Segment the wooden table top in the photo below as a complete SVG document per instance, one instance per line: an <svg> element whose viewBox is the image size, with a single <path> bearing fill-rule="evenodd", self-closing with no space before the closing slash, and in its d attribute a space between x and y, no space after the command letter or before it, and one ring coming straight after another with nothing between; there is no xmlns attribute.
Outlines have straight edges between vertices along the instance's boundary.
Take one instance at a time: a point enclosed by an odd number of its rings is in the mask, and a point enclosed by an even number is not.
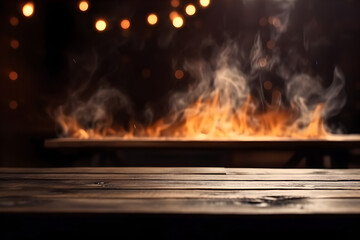
<svg viewBox="0 0 360 240"><path fill-rule="evenodd" d="M327 170L323 169L250 169L228 168L29 168L0 168L0 213L110 213L201 214L255 215L286 214L351 214L356 215L360 214L360 169Z"/></svg>

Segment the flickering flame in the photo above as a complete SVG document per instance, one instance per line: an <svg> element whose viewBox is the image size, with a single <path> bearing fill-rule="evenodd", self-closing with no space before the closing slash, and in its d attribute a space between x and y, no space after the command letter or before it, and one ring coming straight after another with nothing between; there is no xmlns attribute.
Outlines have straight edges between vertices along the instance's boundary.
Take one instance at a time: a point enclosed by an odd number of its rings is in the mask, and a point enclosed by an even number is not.
<svg viewBox="0 0 360 240"><path fill-rule="evenodd" d="M221 95L219 91L215 91L209 99L200 98L195 102L182 111L180 115L174 115L165 117L148 126L143 126L138 123L132 123L127 131L123 128L117 129L111 126L106 127L102 126L86 129L73 117L60 114L57 120L67 135L77 138L84 139L95 138L99 139L108 136L116 136L128 139L139 137L176 138L205 140L212 139L243 139L249 137L264 137L268 136L279 137L306 138L321 138L327 135L321 115L323 108L322 104L317 105L309 115L309 123L304 127L297 117L299 113L294 109L285 109L275 108L263 113L256 113L255 108L255 100L249 95L240 108L234 110L229 102L221 102ZM174 121L174 118L179 118L179 120Z"/></svg>

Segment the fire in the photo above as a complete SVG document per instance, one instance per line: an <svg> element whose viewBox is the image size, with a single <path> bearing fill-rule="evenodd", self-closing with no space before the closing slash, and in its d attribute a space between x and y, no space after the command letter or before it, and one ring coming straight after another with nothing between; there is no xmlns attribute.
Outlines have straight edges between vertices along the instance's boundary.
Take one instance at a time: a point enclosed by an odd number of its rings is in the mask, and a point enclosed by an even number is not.
<svg viewBox="0 0 360 240"><path fill-rule="evenodd" d="M323 108L323 104L318 104L307 117L309 122L304 125L296 108L284 109L277 107L273 107L269 110L264 112L256 112L256 101L249 95L238 109L233 109L229 101L221 102L221 95L219 91L214 91L211 97L205 99L201 97L195 102L183 110L178 113L167 116L157 121L148 127L132 121L128 129L112 127L110 122L86 129L73 117L60 114L57 120L62 127L65 133L69 136L81 139L86 139L93 138L97 139L110 136L115 136L127 139L148 137L205 140L223 139L232 140L256 137L265 137L269 136L273 137L300 138L323 138L328 134L324 126L321 115Z"/></svg>

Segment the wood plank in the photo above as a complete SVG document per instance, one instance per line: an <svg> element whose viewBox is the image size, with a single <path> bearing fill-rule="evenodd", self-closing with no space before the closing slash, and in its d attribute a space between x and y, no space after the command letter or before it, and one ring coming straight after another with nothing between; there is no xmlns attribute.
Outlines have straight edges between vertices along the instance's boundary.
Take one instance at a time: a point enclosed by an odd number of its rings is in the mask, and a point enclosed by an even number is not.
<svg viewBox="0 0 360 240"><path fill-rule="evenodd" d="M21 173L31 173L35 174L50 173L63 174L67 173L82 174L133 174L223 174L232 175L236 174L241 175L276 175L280 174L285 175L291 175L298 174L303 175L307 174L322 175L360 175L360 169L279 169L257 168L238 168L200 167L128 167L89 167L76 167L72 168L67 168L0 168L0 173L16 174Z"/></svg>
<svg viewBox="0 0 360 240"><path fill-rule="evenodd" d="M44 146L48 148L118 148L116 149L125 148L192 148L215 149L223 148L240 149L284 149L288 150L293 149L327 149L331 148L335 149L344 148L349 149L359 147L360 143L360 135L352 134L354 135L330 135L325 138L317 139L299 139L279 137L246 137L239 139L219 139L211 140L175 138L152 138L148 137L144 138L125 139L120 137L106 137L102 139L90 139L62 138L50 139L45 141Z"/></svg>
<svg viewBox="0 0 360 240"><path fill-rule="evenodd" d="M5 191L0 191L0 198L20 197L29 198L84 198L107 199L214 199L227 199L250 198L259 198L279 196L286 196L296 198L310 198L314 199L333 198L339 199L346 198L360 198L360 190L346 190L279 190L218 190L161 190L148 189L132 190L94 189L75 189L58 190L46 188L47 189L29 189L25 191L21 191L8 189Z"/></svg>
<svg viewBox="0 0 360 240"><path fill-rule="evenodd" d="M290 175L278 174L256 174L252 175L244 174L231 174L227 175L209 174L125 174L97 174L81 173L83 174L75 173L40 173L42 174L34 173L0 173L0 180L32 180L39 180L43 179L52 180L72 180L76 179L91 180L161 180L165 181L170 180L185 181L189 180L196 181L360 181L360 174L344 174L340 175L330 174L294 174Z"/></svg>
<svg viewBox="0 0 360 240"><path fill-rule="evenodd" d="M271 168L273 169L265 168L226 168L225 170L227 175L231 175L235 174L242 175L251 175L255 174L260 175L280 175L278 174L285 175L283 174L292 175L298 174L303 175L355 175L359 175L360 173L360 169L297 169L275 168Z"/></svg>
<svg viewBox="0 0 360 240"><path fill-rule="evenodd" d="M266 201L254 202L248 199L149 199L52 199L37 199L33 198L23 199L14 198L4 199L4 197L0 203L0 212L5 213L112 213L164 213L169 214L173 213L178 214L247 214L251 215L256 214L335 214L360 214L360 199L285 199L279 203L274 203Z"/></svg>
<svg viewBox="0 0 360 240"><path fill-rule="evenodd" d="M2 180L0 184L0 188L9 189L19 189L17 190L46 188L57 189L98 189L102 188L115 189L195 189L247 189L256 189L260 190L265 189L319 189L349 189L360 190L360 181L336 181L332 182L316 181L263 181L259 182L253 181L181 181L143 180L131 181L113 180L101 181L85 180L81 179L77 180L60 180L62 179L50 180L45 179L43 180L29 180L25 181L21 180Z"/></svg>
<svg viewBox="0 0 360 240"><path fill-rule="evenodd" d="M59 169L0 169L0 213L32 213L36 212L53 213L141 213L228 214L360 214L360 171L356 169L332 170L306 169L235 169L213 168L77 168L63 168Z"/></svg>
<svg viewBox="0 0 360 240"><path fill-rule="evenodd" d="M0 173L16 173L35 173L39 174L44 173L55 173L60 174L65 173L84 174L82 173L103 174L225 174L225 168L213 167L205 167L207 168L199 167L172 167L174 168L166 167L119 167L115 168L111 167L70 167L68 168L0 168Z"/></svg>

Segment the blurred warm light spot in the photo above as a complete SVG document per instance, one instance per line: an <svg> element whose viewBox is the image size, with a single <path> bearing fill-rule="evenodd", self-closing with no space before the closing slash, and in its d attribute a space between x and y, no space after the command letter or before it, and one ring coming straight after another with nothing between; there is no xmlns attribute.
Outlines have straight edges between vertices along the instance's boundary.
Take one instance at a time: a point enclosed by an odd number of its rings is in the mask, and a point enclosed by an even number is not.
<svg viewBox="0 0 360 240"><path fill-rule="evenodd" d="M191 16L195 14L196 13L196 9L194 5L190 4L186 6L185 11L189 16Z"/></svg>
<svg viewBox="0 0 360 240"><path fill-rule="evenodd" d="M144 69L143 69L141 73L142 77L146 79L149 78L150 78L151 74L151 73L150 69L146 68Z"/></svg>
<svg viewBox="0 0 360 240"><path fill-rule="evenodd" d="M13 71L9 73L9 79L13 81L17 80L18 79L18 75L17 72Z"/></svg>
<svg viewBox="0 0 360 240"><path fill-rule="evenodd" d="M150 25L155 25L157 23L158 19L157 15L152 13L153 14L149 14L147 18L147 20Z"/></svg>
<svg viewBox="0 0 360 240"><path fill-rule="evenodd" d="M179 15L179 13L175 11L172 11L171 13L170 11L169 18L172 22L176 16L177 18Z"/></svg>
<svg viewBox="0 0 360 240"><path fill-rule="evenodd" d="M131 24L129 20L127 19L123 19L120 23L121 28L125 30L129 29Z"/></svg>
<svg viewBox="0 0 360 240"><path fill-rule="evenodd" d="M79 4L79 9L84 12L85 11L87 11L89 7L89 5L88 1L81 1Z"/></svg>
<svg viewBox="0 0 360 240"><path fill-rule="evenodd" d="M266 26L268 21L265 17L263 17L259 19L259 25L262 26Z"/></svg>
<svg viewBox="0 0 360 240"><path fill-rule="evenodd" d="M25 17L29 17L33 15L34 11L34 4L31 2L29 2L25 4L22 9L23 14Z"/></svg>
<svg viewBox="0 0 360 240"><path fill-rule="evenodd" d="M178 0L171 0L171 6L174 7L178 7L180 5L180 1Z"/></svg>
<svg viewBox="0 0 360 240"><path fill-rule="evenodd" d="M177 71L176 69L174 76L175 74L175 78L179 80L183 78L184 76L184 72L182 70L178 69Z"/></svg>
<svg viewBox="0 0 360 240"><path fill-rule="evenodd" d="M19 21L17 17L11 17L9 21L12 26L17 26L19 23Z"/></svg>
<svg viewBox="0 0 360 240"><path fill-rule="evenodd" d="M202 7L205 7L209 6L210 2L210 0L200 0L199 2Z"/></svg>
<svg viewBox="0 0 360 240"><path fill-rule="evenodd" d="M281 22L279 18L275 17L274 16L272 24L276 27L279 28L281 26Z"/></svg>
<svg viewBox="0 0 360 240"><path fill-rule="evenodd" d="M14 100L13 100L9 102L9 108L13 110L17 109L18 107L18 102Z"/></svg>
<svg viewBox="0 0 360 240"><path fill-rule="evenodd" d="M179 28L181 28L182 27L184 22L182 17L178 16L174 18L172 22L174 27Z"/></svg>
<svg viewBox="0 0 360 240"><path fill-rule="evenodd" d="M95 26L96 30L100 31L104 31L106 29L107 25L106 21L102 19L100 19L96 21Z"/></svg>
<svg viewBox="0 0 360 240"><path fill-rule="evenodd" d="M272 83L271 82L267 80L268 81L263 82L265 83L263 84L265 89L267 90L271 90L272 88Z"/></svg>
<svg viewBox="0 0 360 240"><path fill-rule="evenodd" d="M275 42L271 40L269 40L266 45L267 45L267 48L272 49L275 47Z"/></svg>
<svg viewBox="0 0 360 240"><path fill-rule="evenodd" d="M19 41L14 39L15 40L11 40L10 43L11 48L16 49L19 47Z"/></svg>
<svg viewBox="0 0 360 240"><path fill-rule="evenodd" d="M281 22L279 18L278 17L270 16L268 20L269 24L270 24L278 28L279 27L281 26Z"/></svg>
<svg viewBox="0 0 360 240"><path fill-rule="evenodd" d="M266 58L260 58L258 62L258 65L261 67L265 67L267 65L267 61Z"/></svg>

